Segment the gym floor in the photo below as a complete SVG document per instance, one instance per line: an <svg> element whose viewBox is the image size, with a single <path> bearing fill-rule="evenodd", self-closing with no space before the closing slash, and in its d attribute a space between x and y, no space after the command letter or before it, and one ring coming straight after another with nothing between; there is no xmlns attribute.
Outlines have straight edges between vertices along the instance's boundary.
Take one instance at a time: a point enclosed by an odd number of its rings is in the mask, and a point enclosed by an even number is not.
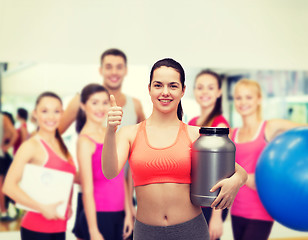
<svg viewBox="0 0 308 240"><path fill-rule="evenodd" d="M292 230L285 227L275 222L272 231L270 238L270 240L308 240L308 232L301 232ZM21 218L11 222L0 222L0 239L7 240L20 240L19 230L20 226ZM229 216L224 224L224 234L222 238L220 239L225 240L233 240L232 235L231 222ZM73 240L77 239L74 236L71 232L71 230L73 222L69 222L68 227L67 236L67 240Z"/></svg>

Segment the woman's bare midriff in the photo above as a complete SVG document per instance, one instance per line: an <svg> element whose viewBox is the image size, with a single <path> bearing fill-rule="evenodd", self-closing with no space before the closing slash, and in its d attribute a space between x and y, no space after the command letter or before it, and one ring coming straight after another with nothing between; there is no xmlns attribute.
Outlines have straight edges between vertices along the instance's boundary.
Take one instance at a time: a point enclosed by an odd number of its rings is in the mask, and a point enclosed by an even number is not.
<svg viewBox="0 0 308 240"><path fill-rule="evenodd" d="M188 221L201 214L201 208L192 204L190 198L190 184L164 183L160 183L156 184L152 184L141 186L136 187L137 205L137 220L143 223L156 226L166 226L173 225L181 223Z"/></svg>

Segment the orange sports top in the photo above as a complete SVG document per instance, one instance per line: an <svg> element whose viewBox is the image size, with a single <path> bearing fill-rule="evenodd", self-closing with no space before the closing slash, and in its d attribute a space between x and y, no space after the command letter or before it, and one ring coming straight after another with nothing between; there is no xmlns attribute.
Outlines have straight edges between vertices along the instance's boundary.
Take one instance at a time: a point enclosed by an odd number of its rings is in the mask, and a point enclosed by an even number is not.
<svg viewBox="0 0 308 240"><path fill-rule="evenodd" d="M150 145L146 133L146 121L142 121L139 125L136 136L132 146L129 161L135 186L157 183L178 183L191 184L191 148L192 142L187 131L187 125L181 122L176 140L172 145L162 148L157 148Z"/></svg>

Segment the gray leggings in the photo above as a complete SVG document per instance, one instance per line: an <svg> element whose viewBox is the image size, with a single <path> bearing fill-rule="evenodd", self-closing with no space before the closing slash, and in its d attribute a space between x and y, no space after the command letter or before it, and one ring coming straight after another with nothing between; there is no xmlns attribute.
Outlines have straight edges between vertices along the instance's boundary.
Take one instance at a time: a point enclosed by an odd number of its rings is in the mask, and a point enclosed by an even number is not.
<svg viewBox="0 0 308 240"><path fill-rule="evenodd" d="M189 239L198 240L209 240L209 236L208 227L203 214L200 215L186 222L174 225L168 226L153 226L142 223L136 219L134 230L134 240L185 240Z"/></svg>

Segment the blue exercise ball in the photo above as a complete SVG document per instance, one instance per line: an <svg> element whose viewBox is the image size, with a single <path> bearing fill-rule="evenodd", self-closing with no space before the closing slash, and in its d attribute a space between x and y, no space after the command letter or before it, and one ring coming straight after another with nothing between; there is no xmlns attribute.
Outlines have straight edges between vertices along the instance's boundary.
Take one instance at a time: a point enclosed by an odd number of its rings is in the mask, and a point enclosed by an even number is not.
<svg viewBox="0 0 308 240"><path fill-rule="evenodd" d="M300 127L285 132L276 137L273 141L268 144L261 154L256 166L255 178L257 190L262 203L267 211L276 221L289 228L301 231L308 231L308 128L304 127Z"/></svg>

